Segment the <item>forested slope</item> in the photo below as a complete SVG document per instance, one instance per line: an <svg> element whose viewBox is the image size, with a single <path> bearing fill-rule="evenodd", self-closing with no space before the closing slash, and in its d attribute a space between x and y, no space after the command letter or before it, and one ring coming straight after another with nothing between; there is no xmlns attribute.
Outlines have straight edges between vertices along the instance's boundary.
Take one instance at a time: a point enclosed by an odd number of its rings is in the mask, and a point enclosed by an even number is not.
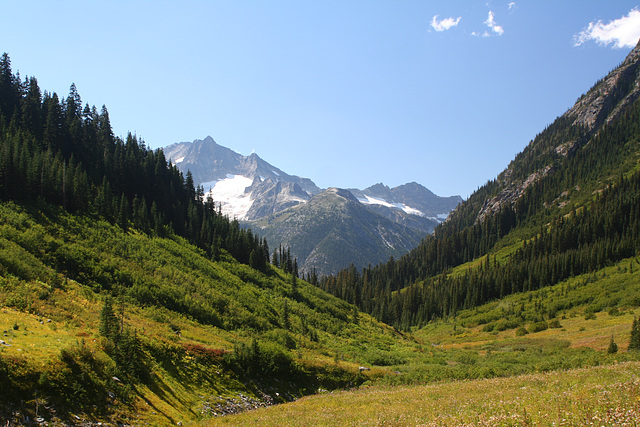
<svg viewBox="0 0 640 427"><path fill-rule="evenodd" d="M9 56L5 53L0 60L0 135L2 142L0 149L0 199L24 202L43 202L60 206L70 213L97 215L126 229L130 226L145 232L160 236L175 233L204 249L214 260L220 247L226 249L239 261L263 270L270 259L267 243L217 212L212 200L204 200L202 188L195 188L191 174L185 176L167 161L161 149L152 151L134 135L128 134L125 139L113 135L107 109L104 105L100 111L88 105L83 106L75 85L71 85L69 96L61 100L56 93L42 92L35 77L28 77L23 80L12 74Z"/></svg>
<svg viewBox="0 0 640 427"><path fill-rule="evenodd" d="M359 271L351 268L324 279L320 285L323 289L359 306L363 310L391 324L408 328L511 293L538 288L557 283L565 278L597 269L636 254L639 243L638 227L640 130L640 44L631 52L626 60L578 100L575 106L540 133L514 160L503 173L480 188L411 253L397 260ZM453 275L448 274L455 268L482 258L472 266Z"/></svg>

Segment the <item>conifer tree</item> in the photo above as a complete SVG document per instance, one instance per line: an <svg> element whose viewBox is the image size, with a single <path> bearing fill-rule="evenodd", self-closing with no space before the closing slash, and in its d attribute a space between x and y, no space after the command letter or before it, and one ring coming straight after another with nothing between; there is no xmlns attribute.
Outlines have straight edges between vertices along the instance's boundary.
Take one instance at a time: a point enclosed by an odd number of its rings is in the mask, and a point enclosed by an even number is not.
<svg viewBox="0 0 640 427"><path fill-rule="evenodd" d="M119 331L119 323L116 315L113 309L113 304L111 295L107 295L105 298L104 304L100 314L99 327L99 334L109 339L113 339L117 335Z"/></svg>
<svg viewBox="0 0 640 427"><path fill-rule="evenodd" d="M609 354L613 354L617 353L618 349L618 347L614 340L614 337L612 336L608 347L607 349L607 353Z"/></svg>

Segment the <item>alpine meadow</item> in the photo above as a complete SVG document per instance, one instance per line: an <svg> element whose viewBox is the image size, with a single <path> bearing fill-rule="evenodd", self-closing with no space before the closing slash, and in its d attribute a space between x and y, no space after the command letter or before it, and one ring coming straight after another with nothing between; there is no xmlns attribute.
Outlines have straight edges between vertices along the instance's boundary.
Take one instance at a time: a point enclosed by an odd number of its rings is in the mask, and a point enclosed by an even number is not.
<svg viewBox="0 0 640 427"><path fill-rule="evenodd" d="M246 158L208 141L210 151L225 154L239 170L253 162L251 179L226 170L192 172L134 134L114 136L108 108L85 105L74 83L65 97L39 87L37 77L16 74L8 52L0 57L0 332L0 424L8 426L186 425L333 426L511 426L562 425L637 426L640 422L640 42L620 64L580 96L572 107L545 128L500 173L463 200L458 196L440 198L416 183L390 188L380 184L364 190L331 188L322 190L309 180L287 175L253 155ZM247 222L223 213L222 203L199 182L239 178L250 184L255 202ZM442 205L412 218L410 202L426 195ZM166 147L181 154L190 144ZM317 260L325 260L326 270L316 271Z"/></svg>

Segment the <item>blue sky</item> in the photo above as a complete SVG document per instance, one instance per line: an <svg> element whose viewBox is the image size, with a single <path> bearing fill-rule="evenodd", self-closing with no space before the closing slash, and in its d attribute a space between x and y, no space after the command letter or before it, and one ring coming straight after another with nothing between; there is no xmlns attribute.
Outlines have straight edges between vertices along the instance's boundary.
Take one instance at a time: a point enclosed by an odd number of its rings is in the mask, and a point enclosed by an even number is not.
<svg viewBox="0 0 640 427"><path fill-rule="evenodd" d="M9 53L14 72L37 78L41 88L65 97L74 81L85 104L108 107L115 134L124 136L129 130L145 140L151 148L212 136L218 143L246 155L255 150L265 160L289 173L311 178L321 187L365 187L381 182L393 187L415 180L440 195L468 195L488 180L494 178L534 136L571 106L579 96L624 59L640 36L640 1L550 0L476 1L361 0L109 1L0 1L0 51Z"/></svg>

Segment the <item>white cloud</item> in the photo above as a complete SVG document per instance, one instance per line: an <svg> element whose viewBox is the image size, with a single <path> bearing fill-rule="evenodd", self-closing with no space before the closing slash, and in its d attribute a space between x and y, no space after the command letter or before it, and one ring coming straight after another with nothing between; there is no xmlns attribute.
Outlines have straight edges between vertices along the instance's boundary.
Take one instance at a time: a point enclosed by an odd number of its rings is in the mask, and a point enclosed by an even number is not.
<svg viewBox="0 0 640 427"><path fill-rule="evenodd" d="M615 48L634 47L640 38L640 10L634 8L625 16L605 24L600 20L596 22L592 22L583 30L574 36L574 46L579 46L590 40L593 40L602 45L608 46L613 43Z"/></svg>
<svg viewBox="0 0 640 427"><path fill-rule="evenodd" d="M432 19L431 23L431 27L433 27L436 31L441 32L449 29L458 25L461 20L461 16L455 19L453 17L445 18L439 21L437 19L438 15L435 15Z"/></svg>
<svg viewBox="0 0 640 427"><path fill-rule="evenodd" d="M502 26L496 24L494 17L493 12L490 10L488 14L488 18L487 19L484 23L495 33L498 35L502 35L504 32L504 30ZM487 31L483 35L483 37L487 37L490 35Z"/></svg>
<svg viewBox="0 0 640 427"><path fill-rule="evenodd" d="M516 3L515 2L512 2L508 3L508 9L510 10L515 8L516 7Z"/></svg>

